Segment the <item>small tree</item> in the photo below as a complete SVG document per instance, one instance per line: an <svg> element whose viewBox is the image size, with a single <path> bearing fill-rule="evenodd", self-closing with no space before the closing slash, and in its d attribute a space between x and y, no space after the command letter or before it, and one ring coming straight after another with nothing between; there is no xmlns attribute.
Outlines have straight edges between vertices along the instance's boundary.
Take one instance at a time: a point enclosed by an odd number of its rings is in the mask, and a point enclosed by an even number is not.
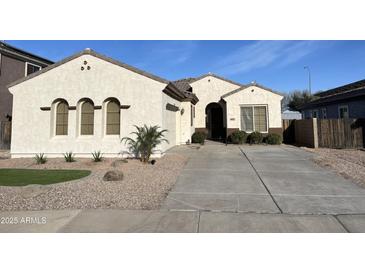
<svg viewBox="0 0 365 274"><path fill-rule="evenodd" d="M295 91L290 94L289 95L287 101L288 99L288 106L291 110L298 111L300 106L307 103L312 101L316 99L316 97L311 94L307 91Z"/></svg>
<svg viewBox="0 0 365 274"><path fill-rule="evenodd" d="M136 157L140 157L141 161L144 163L148 163L151 156L157 146L163 142L168 143L168 140L164 138L164 134L168 130L158 130L161 128L158 126L149 126L145 125L142 127L134 126L137 130L131 133L136 136L135 140L129 137L122 138L121 142L125 142L129 147L130 151L132 151Z"/></svg>

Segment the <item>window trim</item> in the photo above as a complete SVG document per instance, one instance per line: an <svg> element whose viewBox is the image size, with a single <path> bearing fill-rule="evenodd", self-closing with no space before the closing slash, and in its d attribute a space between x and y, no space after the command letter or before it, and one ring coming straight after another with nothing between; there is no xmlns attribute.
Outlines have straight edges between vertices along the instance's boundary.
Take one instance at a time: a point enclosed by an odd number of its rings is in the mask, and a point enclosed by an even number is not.
<svg viewBox="0 0 365 274"><path fill-rule="evenodd" d="M254 119L255 115L255 112L254 107L265 107L266 111L266 131L260 131L260 133L268 133L269 131L269 118L268 105L266 104L240 104L240 130L243 130L242 123L242 108L245 107L250 107L252 108L253 122L253 131L244 131L247 133L251 133L255 131L256 131Z"/></svg>
<svg viewBox="0 0 365 274"><path fill-rule="evenodd" d="M53 136L59 139L60 138L64 138L69 136L69 105L67 101L62 99L63 100L58 100L58 101L54 103L54 123L53 132ZM58 114L57 110L60 103L65 103L67 107L67 134L57 134L57 114Z"/></svg>
<svg viewBox="0 0 365 274"><path fill-rule="evenodd" d="M119 100L115 98L109 98L104 101L104 113L105 117L104 130L104 137L109 138L111 138L121 136L121 131L122 133L121 127L122 123L121 110L121 105ZM108 118L108 106L110 102L114 102L118 104L119 106L119 133L117 134L108 134L107 131L108 122L107 124Z"/></svg>
<svg viewBox="0 0 365 274"><path fill-rule="evenodd" d="M25 77L29 75L28 72L28 64L31 65L32 65L39 68L39 70L42 70L42 67L33 63L29 62L26 61L25 64Z"/></svg>
<svg viewBox="0 0 365 274"><path fill-rule="evenodd" d="M349 109L348 105L339 105L338 108L338 118L341 119L345 119L349 118ZM346 108L347 110L347 117L345 117L341 118L340 115L340 109L342 108Z"/></svg>
<svg viewBox="0 0 365 274"><path fill-rule="evenodd" d="M89 99L82 99L79 104L79 123L78 136L81 137L93 137L95 134L95 105L93 101ZM92 105L93 109L93 133L91 134L82 134L82 108L85 103L89 103Z"/></svg>

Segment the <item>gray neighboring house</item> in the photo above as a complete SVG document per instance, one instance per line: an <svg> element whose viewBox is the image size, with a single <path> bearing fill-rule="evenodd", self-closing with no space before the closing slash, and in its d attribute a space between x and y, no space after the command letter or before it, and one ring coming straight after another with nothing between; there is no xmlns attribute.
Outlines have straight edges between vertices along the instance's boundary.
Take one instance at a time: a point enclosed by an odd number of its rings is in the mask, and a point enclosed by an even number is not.
<svg viewBox="0 0 365 274"><path fill-rule="evenodd" d="M302 114L298 111L293 111L286 109L288 110L284 110L281 115L283 120L298 120L302 119Z"/></svg>
<svg viewBox="0 0 365 274"><path fill-rule="evenodd" d="M11 120L12 112L12 103L13 97L6 86L11 83L43 68L49 65L53 64L53 62L44 58L35 55L25 51L12 46L4 42L0 41L0 121L7 121Z"/></svg>
<svg viewBox="0 0 365 274"><path fill-rule="evenodd" d="M365 118L365 79L348 84L315 94L319 98L300 107L304 119L309 118L334 119L341 118Z"/></svg>

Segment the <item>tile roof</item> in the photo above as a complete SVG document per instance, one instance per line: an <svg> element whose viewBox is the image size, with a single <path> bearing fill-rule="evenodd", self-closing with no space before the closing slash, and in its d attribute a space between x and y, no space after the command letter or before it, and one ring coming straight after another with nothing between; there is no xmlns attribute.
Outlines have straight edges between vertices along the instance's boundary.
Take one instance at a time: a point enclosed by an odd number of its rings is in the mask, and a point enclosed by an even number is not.
<svg viewBox="0 0 365 274"><path fill-rule="evenodd" d="M185 79L180 79L182 80L173 81L173 82L175 85L176 86L183 91L190 91L190 92L192 91L192 87L190 86L189 81Z"/></svg>
<svg viewBox="0 0 365 274"><path fill-rule="evenodd" d="M129 65L113 59L104 55L98 53L90 49L86 49L62 60L41 70L31 74L16 81L7 85L8 88L16 85L33 78L38 76L66 63L83 55L90 55L111 63L129 70L167 85L163 91L172 97L182 101L190 101L195 104L198 102L198 98L191 91L191 87L183 81L175 81L174 83L170 81L157 76ZM190 90L185 88L190 87Z"/></svg>

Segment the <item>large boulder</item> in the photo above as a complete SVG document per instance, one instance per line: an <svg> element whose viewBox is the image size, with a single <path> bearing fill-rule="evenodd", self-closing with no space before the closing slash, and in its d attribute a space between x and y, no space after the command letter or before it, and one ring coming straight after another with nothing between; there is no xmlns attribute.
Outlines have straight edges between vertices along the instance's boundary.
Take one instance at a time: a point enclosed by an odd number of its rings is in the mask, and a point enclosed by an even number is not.
<svg viewBox="0 0 365 274"><path fill-rule="evenodd" d="M110 170L112 171L107 171L103 177L103 180L106 181L119 181L123 180L123 173L121 171L115 170Z"/></svg>

